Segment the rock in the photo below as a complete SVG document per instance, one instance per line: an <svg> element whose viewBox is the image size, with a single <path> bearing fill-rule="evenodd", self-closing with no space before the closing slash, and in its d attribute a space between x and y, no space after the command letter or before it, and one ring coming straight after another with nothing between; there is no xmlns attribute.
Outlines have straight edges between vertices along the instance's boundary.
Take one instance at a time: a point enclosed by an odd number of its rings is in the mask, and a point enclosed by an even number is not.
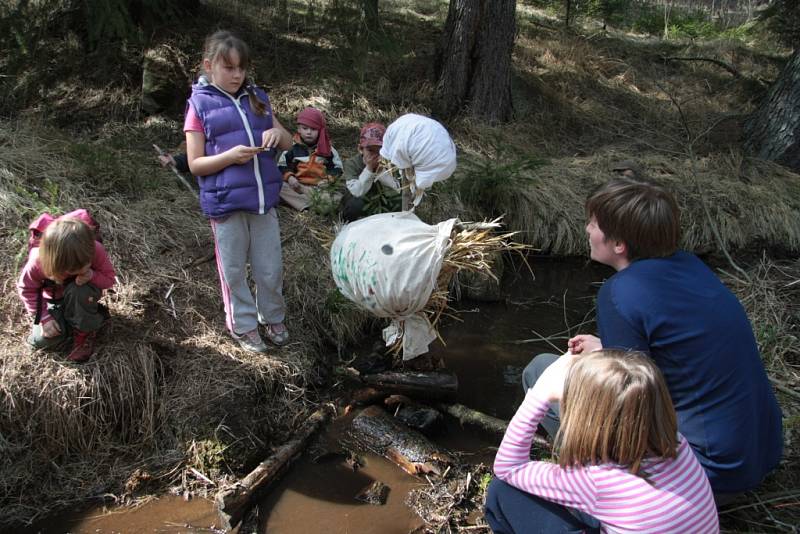
<svg viewBox="0 0 800 534"><path fill-rule="evenodd" d="M443 427L443 423L444 419L441 413L434 409L429 407L405 405L397 411L396 418L411 428L416 430L427 436L432 436L438 434Z"/></svg>
<svg viewBox="0 0 800 534"><path fill-rule="evenodd" d="M141 109L146 114L151 115L178 108L187 98L189 90L189 81L175 54L167 47L162 45L145 51L143 61L143 69L141 103Z"/></svg>
<svg viewBox="0 0 800 534"><path fill-rule="evenodd" d="M389 487L379 481L374 481L359 492L355 497L356 499L370 504L379 505L385 504L389 491Z"/></svg>

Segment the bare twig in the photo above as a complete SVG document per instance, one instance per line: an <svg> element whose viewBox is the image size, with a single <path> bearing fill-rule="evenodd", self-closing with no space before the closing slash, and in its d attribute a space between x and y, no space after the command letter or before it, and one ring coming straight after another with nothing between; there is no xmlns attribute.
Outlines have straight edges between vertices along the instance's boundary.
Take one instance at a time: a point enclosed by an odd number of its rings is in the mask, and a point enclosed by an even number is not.
<svg viewBox="0 0 800 534"><path fill-rule="evenodd" d="M800 392L790 388L788 384L770 376L769 379L772 383L775 388L780 391L797 399L800 399Z"/></svg>
<svg viewBox="0 0 800 534"><path fill-rule="evenodd" d="M711 63L721 67L737 78L741 77L739 71L731 65L725 62L713 58L699 57L670 57L662 56L661 59L666 62L671 61L703 61Z"/></svg>
<svg viewBox="0 0 800 534"><path fill-rule="evenodd" d="M673 94L658 84L656 84L668 97L678 110L681 121L686 133L687 139L686 147L691 167L691 175L698 193L699 199L708 223L712 231L719 246L728 262L743 278L749 282L751 281L749 274L737 264L730 255L717 226L711 214L703 192L700 188L696 164L696 157L694 153L694 143L700 138L693 135L682 107Z"/></svg>

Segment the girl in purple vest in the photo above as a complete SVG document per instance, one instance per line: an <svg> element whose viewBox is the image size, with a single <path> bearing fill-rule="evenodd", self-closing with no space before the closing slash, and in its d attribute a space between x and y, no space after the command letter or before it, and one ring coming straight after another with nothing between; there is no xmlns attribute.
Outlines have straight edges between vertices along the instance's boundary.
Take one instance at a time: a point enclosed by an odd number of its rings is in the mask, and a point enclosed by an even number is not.
<svg viewBox="0 0 800 534"><path fill-rule="evenodd" d="M250 60L249 49L243 41L227 31L218 31L206 39L202 64L204 74L193 87L187 106L185 125L188 164L199 183L201 209L210 222L215 242L215 249L228 329L244 349L256 352L267 351L258 330L258 323L264 324L266 336L277 345L285 345L290 337L284 324L285 306L282 294L282 264L279 225L276 211L282 180L275 161L276 151L291 148L292 138L273 114L267 93L253 85L246 75ZM256 287L256 296L252 294L247 277L247 262Z"/></svg>

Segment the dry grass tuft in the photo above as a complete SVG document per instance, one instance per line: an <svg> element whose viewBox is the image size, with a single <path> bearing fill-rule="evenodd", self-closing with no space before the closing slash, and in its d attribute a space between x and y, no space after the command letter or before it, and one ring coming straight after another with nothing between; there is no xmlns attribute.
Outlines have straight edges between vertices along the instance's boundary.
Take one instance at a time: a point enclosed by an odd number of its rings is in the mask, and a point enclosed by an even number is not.
<svg viewBox="0 0 800 534"><path fill-rule="evenodd" d="M722 272L726 284L733 289L745 307L752 324L769 377L773 384L783 413L784 441L783 459L775 472L771 473L756 491L748 494L746 504L733 504L720 512L722 530L733 531L794 531L800 519L800 440L800 338L800 260L774 261L764 256L748 270L749 282L727 272Z"/></svg>
<svg viewBox="0 0 800 534"><path fill-rule="evenodd" d="M490 180L486 177L493 173L499 176L508 164L474 155L464 155L454 177L446 184L450 191L464 197L465 191L475 189L471 184L479 183L480 198L471 201L469 210L450 199L441 207L433 200L435 214L451 209L462 218L459 208L470 217L491 217L503 215L508 228L519 232L519 240L536 248L558 255L584 255L586 250L584 202L590 191L612 178L611 166L619 160L637 160L649 177L663 184L677 196L682 212L683 247L702 254L719 252L721 248L704 213L701 199L705 199L726 248L735 251L757 246L788 253L800 252L800 181L794 173L772 163L746 158L737 152L719 154L698 159L696 178L689 159L661 154L634 154L619 150L598 151L592 156L553 159L529 169L509 171L506 179Z"/></svg>

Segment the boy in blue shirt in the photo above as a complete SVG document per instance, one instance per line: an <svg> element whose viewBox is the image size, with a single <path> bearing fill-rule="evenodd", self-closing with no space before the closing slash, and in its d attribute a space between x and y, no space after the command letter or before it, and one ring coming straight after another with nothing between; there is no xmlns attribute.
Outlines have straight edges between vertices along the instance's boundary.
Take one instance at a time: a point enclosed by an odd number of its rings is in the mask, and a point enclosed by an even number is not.
<svg viewBox="0 0 800 534"><path fill-rule="evenodd" d="M679 209L673 196L666 189L651 183L620 177L597 189L586 202L587 227L592 259L618 271L602 285L597 298L597 318L599 337L579 334L568 341L570 352L578 354L604 348L644 351L650 355L664 374L678 417L679 430L687 439L707 473L718 504L729 502L736 494L755 488L780 461L782 452L782 415L761 360L755 338L744 308L735 296L699 258L677 248L680 235ZM527 366L523 374L523 386L527 390L555 357L541 354ZM550 434L558 429L558 412L554 411L543 425Z"/></svg>

